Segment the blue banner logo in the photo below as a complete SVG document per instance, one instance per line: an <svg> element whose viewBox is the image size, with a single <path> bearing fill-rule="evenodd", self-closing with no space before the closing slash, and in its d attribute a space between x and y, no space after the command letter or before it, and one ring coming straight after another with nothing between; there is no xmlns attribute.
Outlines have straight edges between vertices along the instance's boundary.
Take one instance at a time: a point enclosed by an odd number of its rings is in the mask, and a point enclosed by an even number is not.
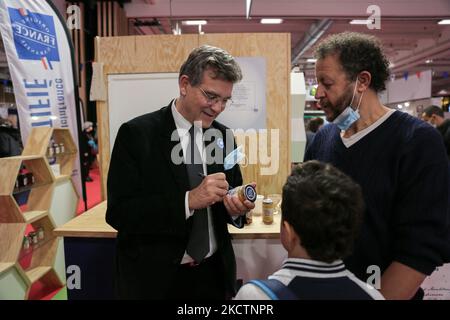
<svg viewBox="0 0 450 320"><path fill-rule="evenodd" d="M19 59L30 60L40 60L44 57L46 57L48 61L60 61L57 40L53 18L52 16L32 12L22 9L8 8L12 27L14 42Z"/></svg>

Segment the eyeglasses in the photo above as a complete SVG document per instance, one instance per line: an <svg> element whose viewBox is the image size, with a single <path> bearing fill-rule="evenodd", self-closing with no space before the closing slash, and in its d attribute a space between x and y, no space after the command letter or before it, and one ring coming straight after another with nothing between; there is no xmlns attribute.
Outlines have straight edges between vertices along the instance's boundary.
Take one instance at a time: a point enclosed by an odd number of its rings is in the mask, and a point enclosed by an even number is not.
<svg viewBox="0 0 450 320"><path fill-rule="evenodd" d="M233 102L230 98L226 99L222 99L221 97L214 94L208 93L204 91L201 87L198 87L206 99L208 104L210 105L214 105L220 102L221 107L223 107L223 108L231 106L233 103Z"/></svg>

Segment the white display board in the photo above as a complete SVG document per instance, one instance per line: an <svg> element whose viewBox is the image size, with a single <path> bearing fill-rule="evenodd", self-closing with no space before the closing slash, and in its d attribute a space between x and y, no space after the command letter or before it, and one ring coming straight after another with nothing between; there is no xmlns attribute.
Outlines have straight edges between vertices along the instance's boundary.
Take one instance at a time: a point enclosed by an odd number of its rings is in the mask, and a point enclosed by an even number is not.
<svg viewBox="0 0 450 320"><path fill-rule="evenodd" d="M261 129L266 129L266 61L264 57L237 57L235 61L240 65L243 77L242 80L234 85L232 95L233 104L226 108L219 116L217 120L232 129L244 129L242 130L252 129L256 130Z"/></svg>
<svg viewBox="0 0 450 320"><path fill-rule="evenodd" d="M138 116L155 111L169 104L171 100L179 96L178 77L178 73L149 73L145 74L114 74L108 76L108 97L109 113L110 141L111 151L120 126L124 123Z"/></svg>
<svg viewBox="0 0 450 320"><path fill-rule="evenodd" d="M387 103L394 103L414 100L426 98L431 98L431 84L432 74L431 70L427 70L420 73L420 77L417 75L409 75L407 79L403 78L396 79L393 81L388 80L386 83L387 92L382 94L382 101L386 101L386 95L387 97Z"/></svg>
<svg viewBox="0 0 450 320"><path fill-rule="evenodd" d="M121 124L143 114L155 111L166 105L173 99L179 97L178 73L147 73L143 74L108 74L108 97L111 152L119 128ZM222 112L216 120L233 129L266 129L266 62L264 57L240 57L235 58L242 70L243 77L242 81L234 85L232 94L234 104Z"/></svg>
<svg viewBox="0 0 450 320"><path fill-rule="evenodd" d="M425 279L421 286L424 290L424 300L450 300L450 263L437 268L430 276Z"/></svg>

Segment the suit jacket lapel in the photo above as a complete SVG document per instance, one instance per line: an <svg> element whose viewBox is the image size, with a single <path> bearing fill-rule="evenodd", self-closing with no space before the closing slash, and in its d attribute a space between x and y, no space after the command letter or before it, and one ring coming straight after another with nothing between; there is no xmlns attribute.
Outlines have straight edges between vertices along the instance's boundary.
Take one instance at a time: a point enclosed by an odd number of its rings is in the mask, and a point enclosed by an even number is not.
<svg viewBox="0 0 450 320"><path fill-rule="evenodd" d="M174 175L175 179L182 190L189 190L189 183L186 168L184 162L177 164L172 160L172 150L181 150L180 139L179 138L176 130L176 126L172 115L171 108L172 101L168 106L162 109L162 118L163 118L161 130L161 143L163 151L163 154L166 160ZM178 155L183 156L182 151ZM173 138L176 141L172 141ZM174 136L172 137L173 132Z"/></svg>

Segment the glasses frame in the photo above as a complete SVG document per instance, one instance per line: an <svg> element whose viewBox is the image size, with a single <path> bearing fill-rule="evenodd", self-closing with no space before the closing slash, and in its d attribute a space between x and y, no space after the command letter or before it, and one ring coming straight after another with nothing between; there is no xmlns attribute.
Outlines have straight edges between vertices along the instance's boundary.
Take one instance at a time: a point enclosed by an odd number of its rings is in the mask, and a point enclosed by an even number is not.
<svg viewBox="0 0 450 320"><path fill-rule="evenodd" d="M230 98L225 101L219 96L212 98L200 87L198 87L206 99L208 104L213 105L214 105L220 102L221 107L224 108L231 106L233 104L233 100Z"/></svg>

